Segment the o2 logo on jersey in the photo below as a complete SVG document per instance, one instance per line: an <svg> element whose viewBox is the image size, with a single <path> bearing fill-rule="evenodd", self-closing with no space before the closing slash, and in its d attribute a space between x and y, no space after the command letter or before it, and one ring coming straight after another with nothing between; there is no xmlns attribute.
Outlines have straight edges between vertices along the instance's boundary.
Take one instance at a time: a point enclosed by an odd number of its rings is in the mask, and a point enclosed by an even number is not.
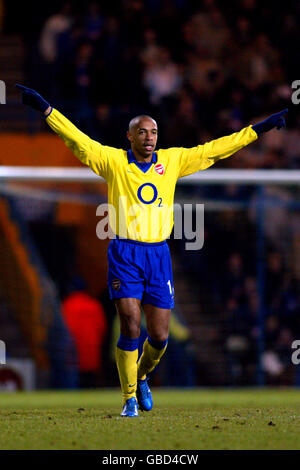
<svg viewBox="0 0 300 470"><path fill-rule="evenodd" d="M159 175L163 175L165 171L163 164L158 163L158 164L155 165L154 169Z"/></svg>
<svg viewBox="0 0 300 470"><path fill-rule="evenodd" d="M137 195L140 201L145 204L151 204L157 199L158 193L157 188L151 183L144 183L138 188Z"/></svg>

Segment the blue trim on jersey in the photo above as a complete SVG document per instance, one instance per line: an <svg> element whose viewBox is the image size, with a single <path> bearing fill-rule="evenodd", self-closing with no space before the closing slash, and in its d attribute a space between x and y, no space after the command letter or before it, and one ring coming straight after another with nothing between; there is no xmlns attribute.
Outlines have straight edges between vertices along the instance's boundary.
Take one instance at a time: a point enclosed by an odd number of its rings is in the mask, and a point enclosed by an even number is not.
<svg viewBox="0 0 300 470"><path fill-rule="evenodd" d="M125 351L133 351L137 349L138 347L139 342L139 338L136 338L132 339L120 334L120 336L117 345L118 348Z"/></svg>
<svg viewBox="0 0 300 470"><path fill-rule="evenodd" d="M122 238L117 235L116 234L116 239L121 241L130 243L138 245L151 246L158 246L163 245L167 243L166 240L164 240L160 242L147 242L137 241L135 240Z"/></svg>
<svg viewBox="0 0 300 470"><path fill-rule="evenodd" d="M135 157L133 152L131 149L127 151L127 155L128 161L129 164L134 163L145 173L149 170L153 163L157 163L157 155L154 151L153 153L151 162L138 162Z"/></svg>

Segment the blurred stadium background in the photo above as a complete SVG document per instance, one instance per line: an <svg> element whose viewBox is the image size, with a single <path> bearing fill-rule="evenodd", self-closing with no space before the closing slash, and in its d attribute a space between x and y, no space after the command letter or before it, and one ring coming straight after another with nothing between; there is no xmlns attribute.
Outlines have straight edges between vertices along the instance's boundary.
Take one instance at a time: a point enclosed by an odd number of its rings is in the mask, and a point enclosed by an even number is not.
<svg viewBox="0 0 300 470"><path fill-rule="evenodd" d="M140 113L150 114L159 122L159 147L176 146L190 147L233 132L289 105L288 129L282 132L272 131L247 148L201 175L202 180L177 186L176 203L205 203L205 243L201 251L185 251L185 240L170 240L174 269L176 304L172 321L168 351L152 379L156 386L211 386L300 385L299 368L291 363L292 342L300 337L300 246L299 179L292 184L289 171L298 169L300 157L299 109L291 103L292 82L298 79L300 11L299 1L288 1L283 12L279 2L251 0L228 1L206 0L129 0L78 2L20 2L0 0L0 79L6 83L7 103L0 106L0 323L0 339L6 343L8 364L0 366L0 390L47 388L110 387L119 385L113 355L117 334L115 310L108 298L106 283L106 250L108 241L96 238L96 207L106 200L106 186L93 178L67 180L72 168L81 166L59 138L51 132L40 115L22 105L14 84L18 82L34 88L86 133L103 144L127 148L126 130L129 119ZM35 180L15 178L20 165L29 167L34 179L37 174L35 167L52 167L63 167L59 179ZM246 183L249 170L266 170L259 179ZM214 181L215 169L224 171L225 177ZM280 170L277 184L272 178L271 170ZM238 170L234 177L228 176L228 170Z"/></svg>

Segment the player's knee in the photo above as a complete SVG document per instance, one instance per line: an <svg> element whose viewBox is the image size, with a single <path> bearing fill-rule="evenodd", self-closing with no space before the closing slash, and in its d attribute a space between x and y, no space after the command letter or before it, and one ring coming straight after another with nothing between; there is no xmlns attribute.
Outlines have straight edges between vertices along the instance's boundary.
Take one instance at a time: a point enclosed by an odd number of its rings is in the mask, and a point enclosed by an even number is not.
<svg viewBox="0 0 300 470"><path fill-rule="evenodd" d="M133 318L126 316L122 318L121 319L121 333L126 336L130 338L136 338L140 336L140 326L139 321L138 321L134 318Z"/></svg>

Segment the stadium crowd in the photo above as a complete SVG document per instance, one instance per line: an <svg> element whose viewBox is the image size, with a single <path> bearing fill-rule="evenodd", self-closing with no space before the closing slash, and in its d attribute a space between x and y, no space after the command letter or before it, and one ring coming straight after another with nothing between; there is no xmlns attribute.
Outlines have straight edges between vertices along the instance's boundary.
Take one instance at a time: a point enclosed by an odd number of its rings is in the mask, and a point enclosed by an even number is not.
<svg viewBox="0 0 300 470"><path fill-rule="evenodd" d="M24 31L28 47L26 67L28 83L57 105L63 106L84 130L105 144L117 146L127 145L125 130L130 116L146 112L158 120L160 131L159 146L191 146L232 132L289 104L292 91L291 84L296 78L299 19L299 2L291 1L289 7L284 13L276 2L249 0L223 2L215 0L194 1L190 0L127 0L113 2L93 1L84 6L65 2L46 19L41 14L39 27L33 32ZM261 138L258 144L241 152L239 157L221 163L226 166L254 168L294 168L298 165L300 146L295 129L300 122L293 106L289 113L287 132Z"/></svg>

